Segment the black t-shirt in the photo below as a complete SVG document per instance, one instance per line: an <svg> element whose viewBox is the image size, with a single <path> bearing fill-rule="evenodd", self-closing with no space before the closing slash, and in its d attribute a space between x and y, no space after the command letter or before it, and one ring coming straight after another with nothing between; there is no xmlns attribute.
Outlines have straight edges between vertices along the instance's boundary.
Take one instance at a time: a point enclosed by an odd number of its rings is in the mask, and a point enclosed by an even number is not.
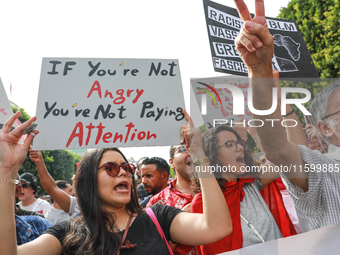
<svg viewBox="0 0 340 255"><path fill-rule="evenodd" d="M148 214L144 211L141 211L131 225L128 231L125 241L129 240L131 244L138 244L134 249L121 250L121 255L150 255L148 254L157 255L162 255L169 254L167 247L165 243L161 237L155 225ZM178 213L182 212L181 210L167 205L156 204L150 207L153 211L156 216L163 231L167 239L170 240L170 227L174 218ZM69 233L70 227L70 221L65 221L56 224L45 231L44 234L50 234L56 237L62 244L64 236ZM120 234L123 235L124 231Z"/></svg>

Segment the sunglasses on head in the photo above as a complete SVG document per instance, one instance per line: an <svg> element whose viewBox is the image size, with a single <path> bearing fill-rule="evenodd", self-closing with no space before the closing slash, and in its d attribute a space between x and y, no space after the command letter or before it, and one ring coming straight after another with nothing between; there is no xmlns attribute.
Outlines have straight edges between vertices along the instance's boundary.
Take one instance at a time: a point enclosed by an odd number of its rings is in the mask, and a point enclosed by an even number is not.
<svg viewBox="0 0 340 255"><path fill-rule="evenodd" d="M29 185L25 183L21 185L23 189L24 188L25 189L29 187Z"/></svg>
<svg viewBox="0 0 340 255"><path fill-rule="evenodd" d="M189 149L185 146L183 145L179 147L175 150L175 153L189 153Z"/></svg>
<svg viewBox="0 0 340 255"><path fill-rule="evenodd" d="M133 164L125 163L119 164L115 162L109 162L105 163L99 168L97 170L103 169L104 168L109 176L114 177L118 176L120 169L121 168L127 172L128 173L128 177L132 177L134 175L135 171L135 167Z"/></svg>

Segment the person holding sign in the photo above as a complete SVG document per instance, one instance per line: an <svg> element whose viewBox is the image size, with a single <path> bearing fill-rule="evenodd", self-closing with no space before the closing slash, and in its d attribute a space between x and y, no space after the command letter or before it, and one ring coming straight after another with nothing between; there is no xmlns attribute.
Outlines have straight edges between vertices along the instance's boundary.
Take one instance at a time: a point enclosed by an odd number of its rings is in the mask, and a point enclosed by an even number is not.
<svg viewBox="0 0 340 255"><path fill-rule="evenodd" d="M201 178L204 214L198 214L186 213L176 208L164 205L154 205L147 213L138 206L138 198L133 177L134 168L128 163L124 155L117 148L92 150L82 159L76 178L76 190L82 212L81 217L58 224L33 241L18 247L16 245L16 240L13 201L15 193L15 182L16 175L22 163L25 159L31 143L38 131L36 130L29 134L23 144L18 144L23 130L37 119L34 117L10 132L10 128L21 113L17 111L5 124L0 134L0 205L0 242L1 252L5 254L86 254L171 254L167 247L167 240L183 243L189 245L200 245L214 242L232 233L232 227L228 208L218 184L214 178ZM185 113L189 126L183 126L181 130L182 142L191 147L191 152L196 155L195 164L202 168L208 164L201 146L201 131L193 127L189 114ZM161 235L162 231L166 237L163 242ZM162 229L157 229L155 224L159 224ZM142 234L144 230L148 234Z"/></svg>
<svg viewBox="0 0 340 255"><path fill-rule="evenodd" d="M267 159L276 165L284 167L287 171L280 173L288 192L292 195L302 231L304 232L340 223L340 138L340 129L339 125L340 117L340 82L335 82L318 93L313 100L310 107L313 122L330 144L328 152L324 154L311 150L305 146L297 145L288 141L284 133L283 127L279 125L271 125L266 123L261 127L256 128L260 143ZM240 17L244 21L244 25L235 41L236 46L243 61L247 66L253 89L253 107L258 110L266 110L271 108L272 102L268 99L272 97L272 89L274 85L272 70L272 59L274 47L273 37L269 32L266 21L263 0L255 0L255 15L252 19L244 0L235 0ZM254 119L281 119L281 110L277 108L274 112L266 116L254 114Z"/></svg>

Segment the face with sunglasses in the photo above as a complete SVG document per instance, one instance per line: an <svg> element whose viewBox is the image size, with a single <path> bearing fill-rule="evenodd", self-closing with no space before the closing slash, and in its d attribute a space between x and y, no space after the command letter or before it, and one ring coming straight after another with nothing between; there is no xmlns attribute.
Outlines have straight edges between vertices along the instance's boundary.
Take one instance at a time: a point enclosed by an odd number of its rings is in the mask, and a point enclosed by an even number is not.
<svg viewBox="0 0 340 255"><path fill-rule="evenodd" d="M132 179L134 172L134 166L127 163L124 159L122 155L118 152L109 150L104 153L99 163L97 170L97 180L100 200L102 201L102 206L108 210L111 208L124 206L130 202L131 190Z"/></svg>
<svg viewBox="0 0 340 255"><path fill-rule="evenodd" d="M23 181L21 181L21 192L18 197L19 201L20 200L24 205L26 201L31 201L32 198L34 198L34 189L27 183Z"/></svg>
<svg viewBox="0 0 340 255"><path fill-rule="evenodd" d="M241 167L246 165L244 161L244 150L246 150L246 143L242 140L238 140L235 134L229 131L223 130L217 134L218 142L217 150L218 156L218 161L221 166L228 166L236 168L236 172L231 174L238 175L243 173Z"/></svg>
<svg viewBox="0 0 340 255"><path fill-rule="evenodd" d="M169 160L170 166L176 170L176 175L180 176L184 178L189 181L190 179L190 167L191 159L189 151L189 150L190 149L183 145L179 146L176 147L174 151L174 157Z"/></svg>

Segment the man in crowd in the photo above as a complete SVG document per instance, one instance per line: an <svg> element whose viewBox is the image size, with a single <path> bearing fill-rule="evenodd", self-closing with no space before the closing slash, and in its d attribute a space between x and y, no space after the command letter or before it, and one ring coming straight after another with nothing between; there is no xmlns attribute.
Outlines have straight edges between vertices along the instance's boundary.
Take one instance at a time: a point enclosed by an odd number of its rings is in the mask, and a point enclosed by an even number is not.
<svg viewBox="0 0 340 255"><path fill-rule="evenodd" d="M141 174L143 179L142 182L145 190L149 196L144 199L140 204L144 208L147 204L152 196L155 195L167 187L167 183L169 179L170 168L167 162L163 158L157 157L153 157L149 158L145 158L143 162L142 161Z"/></svg>
<svg viewBox="0 0 340 255"><path fill-rule="evenodd" d="M191 190L190 169L191 158L186 146L182 145L183 146L170 146L170 157L169 162L171 166L176 172L176 178L169 183L171 184L157 194L152 197L148 203L147 207L157 203L161 204L165 204L171 206L181 209L186 207L190 213L190 204L195 195L195 193ZM175 255L184 254L192 255L197 253L195 247L182 245L181 244L177 245L171 244Z"/></svg>
<svg viewBox="0 0 340 255"><path fill-rule="evenodd" d="M58 223L58 222L66 220L70 218L70 215L63 210L58 204L56 201L53 204L52 208L48 211L46 215L45 215L47 220L48 220L54 224ZM58 188L62 190L68 194L68 195L73 196L75 194L72 186L67 182L63 180L59 180L55 182Z"/></svg>
<svg viewBox="0 0 340 255"><path fill-rule="evenodd" d="M195 193L191 190L190 169L190 165L191 161L190 158L190 154L187 149L184 145L181 146L170 146L170 157L169 162L171 166L176 172L176 178L169 183L171 184L157 194L152 197L149 202L148 206L158 203L165 204L181 209L190 203L195 195Z"/></svg>
<svg viewBox="0 0 340 255"><path fill-rule="evenodd" d="M335 83L325 88L316 95L310 107L313 123L315 123L321 133L326 139L330 143L328 153L323 154L304 146L299 146L288 141L280 122L275 122L274 127L264 119L281 119L280 109L276 109L272 114L264 116L254 114L253 119L261 119L265 124L261 127L256 128L260 143L267 159L279 166L285 166L290 172L280 174L289 192L293 197L301 228L304 232L340 223L340 176L339 172L340 162L340 100L340 83ZM253 92L253 107L258 110L268 110L272 107L271 97L272 89L275 85L273 79L272 61L274 45L273 38L268 29L264 11L264 4L262 0L256 0L255 18L252 18L243 0L235 0L240 16L244 22L244 25L235 41L236 46L243 61L247 66Z"/></svg>
<svg viewBox="0 0 340 255"><path fill-rule="evenodd" d="M308 147L312 150L317 150L321 152L322 153L327 153L328 151L328 144L324 138L321 134L320 131L318 131L316 127L311 124L308 124L306 127L306 132L308 139Z"/></svg>
<svg viewBox="0 0 340 255"><path fill-rule="evenodd" d="M26 211L16 207L15 205L15 201L13 201L15 208L16 231L17 235L17 246L33 240L40 236L46 229L53 225L52 223L42 217L38 216L38 213L29 211ZM22 193L21 192L22 186L21 188L20 177L17 173L17 183L15 189L15 199Z"/></svg>
<svg viewBox="0 0 340 255"><path fill-rule="evenodd" d="M56 183L52 177L48 172L43 159L42 155L40 151L34 151L30 150L30 154L29 156L32 161L36 164L37 168L40 178L41 183L44 189L53 199L56 204L70 216L76 215L80 213L80 209L79 207L77 198L69 194L62 189L59 188Z"/></svg>
<svg viewBox="0 0 340 255"><path fill-rule="evenodd" d="M141 202L148 196L146 192L142 183L141 169L142 163L146 157L143 157L138 160L137 165L135 176L136 176L138 180L137 184L138 184L137 188L139 203Z"/></svg>
<svg viewBox="0 0 340 255"><path fill-rule="evenodd" d="M45 215L51 207L50 203L42 199L38 198L38 199L34 196L37 192L38 188L37 181L36 177L33 174L29 173L25 173L20 176L22 189L20 194L18 198L19 198L20 202L19 201L18 206L20 206L20 208L28 211L32 211L40 213Z"/></svg>

